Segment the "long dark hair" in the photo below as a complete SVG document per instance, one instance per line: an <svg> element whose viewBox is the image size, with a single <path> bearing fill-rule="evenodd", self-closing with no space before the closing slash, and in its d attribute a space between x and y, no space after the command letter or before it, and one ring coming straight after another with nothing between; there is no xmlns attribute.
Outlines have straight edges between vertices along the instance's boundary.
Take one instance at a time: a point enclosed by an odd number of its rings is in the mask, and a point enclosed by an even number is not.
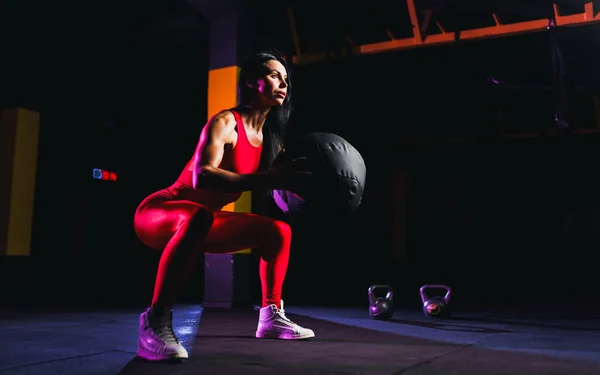
<svg viewBox="0 0 600 375"><path fill-rule="evenodd" d="M267 52L260 52L254 55L247 60L242 67L238 81L237 98L237 105L241 107L250 105L255 95L253 89L248 87L248 83L253 83L266 72L266 68L265 63L272 60L277 60L284 66L288 73L287 82L288 86L285 100L281 106L274 107L270 110L263 128L263 148L260 161L259 170L264 171L269 169L273 161L277 156L283 147L286 129L292 112L292 93L291 74L289 70L288 65L281 55L273 51Z"/></svg>

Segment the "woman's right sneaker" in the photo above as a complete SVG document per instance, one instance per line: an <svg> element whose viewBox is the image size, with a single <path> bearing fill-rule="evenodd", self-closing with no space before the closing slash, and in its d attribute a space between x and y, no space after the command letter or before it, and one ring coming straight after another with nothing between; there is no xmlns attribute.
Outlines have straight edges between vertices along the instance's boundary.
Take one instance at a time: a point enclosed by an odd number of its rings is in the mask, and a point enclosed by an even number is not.
<svg viewBox="0 0 600 375"><path fill-rule="evenodd" d="M140 315L139 326L139 334L137 355L140 357L150 361L180 360L188 358L188 352L182 345L174 333L172 327L172 310L165 310L159 315L153 312L152 308L148 308L145 312Z"/></svg>

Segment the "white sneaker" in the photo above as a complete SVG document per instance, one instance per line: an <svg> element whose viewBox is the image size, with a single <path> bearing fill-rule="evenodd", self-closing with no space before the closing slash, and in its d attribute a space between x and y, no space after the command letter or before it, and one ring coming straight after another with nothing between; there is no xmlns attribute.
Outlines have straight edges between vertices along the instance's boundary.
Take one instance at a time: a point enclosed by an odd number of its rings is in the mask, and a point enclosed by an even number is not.
<svg viewBox="0 0 600 375"><path fill-rule="evenodd" d="M283 307L283 301L281 301L281 308L279 309L273 304L260 309L259 321L256 333L256 338L275 338L287 340L295 340L312 338L316 336L312 330L301 327L290 320L286 316Z"/></svg>
<svg viewBox="0 0 600 375"><path fill-rule="evenodd" d="M137 352L138 356L147 360L152 361L179 360L188 358L188 353L175 335L172 328L172 311L166 311L162 317L155 316L152 312L150 307L145 312L140 315L139 326L138 348Z"/></svg>

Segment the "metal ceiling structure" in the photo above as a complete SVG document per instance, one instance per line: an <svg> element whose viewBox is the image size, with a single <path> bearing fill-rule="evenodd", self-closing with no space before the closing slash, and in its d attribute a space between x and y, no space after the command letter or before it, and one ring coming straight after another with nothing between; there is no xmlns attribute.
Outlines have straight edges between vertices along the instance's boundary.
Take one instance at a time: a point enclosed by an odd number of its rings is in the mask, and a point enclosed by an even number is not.
<svg viewBox="0 0 600 375"><path fill-rule="evenodd" d="M262 25L259 33L270 33L272 38L284 39L287 52L294 51L293 60L298 64L305 64L347 56L371 54L481 39L544 31L549 28L590 25L600 23L600 0L380 0L283 0L275 2L256 0L223 0L218 2L209 0L185 0L209 20L231 12L254 12Z"/></svg>
<svg viewBox="0 0 600 375"><path fill-rule="evenodd" d="M520 1L476 2L465 0L446 1L442 0L404 0L393 3L381 0L366 3L356 0L347 2L331 1L317 6L311 2L292 1L286 9L295 52L294 61L298 64L307 64L342 56L371 54L472 40L543 31L555 27L580 26L600 23L600 2L589 1L535 2Z"/></svg>

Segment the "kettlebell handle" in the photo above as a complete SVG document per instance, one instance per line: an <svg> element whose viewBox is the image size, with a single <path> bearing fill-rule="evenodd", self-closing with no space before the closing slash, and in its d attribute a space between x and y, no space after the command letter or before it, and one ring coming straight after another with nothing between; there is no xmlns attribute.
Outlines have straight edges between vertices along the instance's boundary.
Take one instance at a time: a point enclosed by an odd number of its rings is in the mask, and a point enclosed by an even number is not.
<svg viewBox="0 0 600 375"><path fill-rule="evenodd" d="M425 290L430 289L445 289L446 293L443 299L446 304L448 304L451 296L451 289L450 287L446 285L436 284L430 284L432 285L425 284L427 285L423 285L420 289L420 293L422 301L424 304L428 299L428 298L425 292Z"/></svg>
<svg viewBox="0 0 600 375"><path fill-rule="evenodd" d="M388 285L372 285L368 290L369 299L372 306L373 305L374 305L376 301L375 296L375 290L380 289L387 289L387 293L385 298L391 301L393 298L393 289Z"/></svg>

